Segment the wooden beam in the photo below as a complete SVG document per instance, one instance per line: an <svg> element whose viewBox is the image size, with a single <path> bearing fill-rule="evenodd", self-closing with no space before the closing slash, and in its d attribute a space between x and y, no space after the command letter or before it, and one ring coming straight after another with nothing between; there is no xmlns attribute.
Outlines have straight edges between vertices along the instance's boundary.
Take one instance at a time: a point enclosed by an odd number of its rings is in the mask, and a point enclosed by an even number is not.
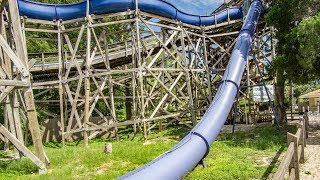
<svg viewBox="0 0 320 180"><path fill-rule="evenodd" d="M28 65L27 49L26 49L24 41L25 38L23 38L21 25L18 7L17 1L10 1L9 5L10 17L13 29L14 40L18 57L13 52L10 47L8 49L8 45L4 40L2 36L0 36L1 45L3 48L7 48L7 53L13 61L16 59L18 65L22 66L20 70L24 76L21 80L30 82L30 78L28 70L29 70ZM41 161L45 163L46 161L45 153L43 147L42 142L39 125L36 112L33 94L32 88L30 87L24 91L25 102L27 107L27 111L30 131L32 136L33 143L35 148L35 152L38 157Z"/></svg>
<svg viewBox="0 0 320 180"><path fill-rule="evenodd" d="M30 87L30 83L25 81L13 80L6 80L2 79L1 81L0 79L0 86L8 86L23 87Z"/></svg>
<svg viewBox="0 0 320 180"><path fill-rule="evenodd" d="M22 142L21 142L13 135L1 124L0 125L0 133L10 141L19 151L23 153L23 155L30 159L31 161L39 167L39 173L42 174L46 173L47 171L45 164L36 156L27 148L26 148Z"/></svg>

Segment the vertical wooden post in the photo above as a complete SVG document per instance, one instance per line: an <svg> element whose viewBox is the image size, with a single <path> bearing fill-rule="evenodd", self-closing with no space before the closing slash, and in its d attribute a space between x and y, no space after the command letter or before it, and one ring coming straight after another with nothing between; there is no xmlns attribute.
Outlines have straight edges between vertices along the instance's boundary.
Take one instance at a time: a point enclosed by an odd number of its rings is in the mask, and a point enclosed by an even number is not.
<svg viewBox="0 0 320 180"><path fill-rule="evenodd" d="M137 106L136 93L137 95L136 86L136 73L134 72L131 73L132 95L133 107L132 120L135 121L136 121L137 111ZM134 23L131 23L131 29L130 34L131 32L131 37L132 45L131 43L132 63L132 68L136 68L137 67L135 53L135 46L134 31ZM133 129L135 136L137 133L137 123L134 123L133 125Z"/></svg>
<svg viewBox="0 0 320 180"><path fill-rule="evenodd" d="M290 88L290 94L289 92L290 96L290 101L291 105L290 108L291 106L290 111L290 117L292 122L293 120L293 86L291 81Z"/></svg>
<svg viewBox="0 0 320 180"><path fill-rule="evenodd" d="M125 98L126 96L125 100L126 114L126 120L132 120L132 99L130 97L132 93L131 92L130 83L126 83L125 90ZM125 65L125 69L127 69L127 65Z"/></svg>
<svg viewBox="0 0 320 180"><path fill-rule="evenodd" d="M42 162L46 162L45 153L43 148L40 130L37 117L34 100L32 88L30 87L24 92L25 102L27 107L27 111L30 129L36 154ZM18 8L17 1L10 1L9 6L10 15L10 19L12 23L14 38L15 43L18 57L21 59L23 64L29 69L27 54L27 50L25 46L24 39L22 35L22 31ZM30 76L29 76L21 78L24 81L29 81L30 83Z"/></svg>
<svg viewBox="0 0 320 180"><path fill-rule="evenodd" d="M248 122L249 119L248 117L247 104L247 99L244 97L243 99L245 103L244 102L244 106L245 112L244 110L245 116L245 120L247 126L249 124L249 120Z"/></svg>
<svg viewBox="0 0 320 180"><path fill-rule="evenodd" d="M247 59L246 66L247 82L248 90L247 88L247 93L248 109L248 121L249 123L252 122L251 111L252 111L251 104L251 95L250 80L250 66L249 59Z"/></svg>
<svg viewBox="0 0 320 180"><path fill-rule="evenodd" d="M111 114L114 122L117 122L117 120L115 108L114 95L114 91L112 79L112 75L110 73L107 77L108 81L108 87L110 99L111 105ZM107 40L107 37L105 33L103 34L104 36L105 54L106 58L106 68L109 73L111 70L109 56L109 48ZM117 141L118 139L118 129L116 125L114 129L115 130L115 134Z"/></svg>
<svg viewBox="0 0 320 180"><path fill-rule="evenodd" d="M20 105L18 100L17 91L14 91L13 94L12 98L13 104L13 108L14 122L16 131L17 139L22 143L24 143L24 140L22 132L21 124L20 120L19 107L20 109L19 105Z"/></svg>
<svg viewBox="0 0 320 180"><path fill-rule="evenodd" d="M163 130L163 122L161 118L159 121L159 132L162 132ZM162 29L162 42L165 43L166 39L166 34L164 29ZM166 55L162 56L161 61L161 68L165 68L165 56ZM165 93L164 92L164 88L161 88L160 91L160 96L161 98L164 97ZM163 74L162 73L161 77L160 77L162 82L164 82L165 78L165 75ZM161 105L161 111L163 114L163 105ZM162 53L166 54L165 51Z"/></svg>
<svg viewBox="0 0 320 180"><path fill-rule="evenodd" d="M4 113L6 113L8 119L8 123L11 134L16 138L17 138L16 130L15 127L13 114L13 110L12 105L13 107L12 99L12 95L8 95L6 98L5 105L5 109ZM15 155L19 154L18 153L17 149L15 147L14 152L15 150Z"/></svg>
<svg viewBox="0 0 320 180"><path fill-rule="evenodd" d="M145 108L144 91L144 85L142 68L142 63L140 47L141 47L140 42L140 36L139 17L139 5L138 7L139 2L140 1L136 0L136 10L135 14L136 22L135 20L136 30L136 51L138 67L140 68L139 73L139 81L140 91L141 109L141 118L144 119L145 119L145 111L144 106ZM147 140L147 126L146 122L143 122L143 132L144 140Z"/></svg>
<svg viewBox="0 0 320 180"><path fill-rule="evenodd" d="M300 119L300 121L297 125L298 128L301 128L301 134L299 138L298 146L301 146L301 153L299 161L300 163L304 163L304 148L306 143L305 140L305 127L304 123L305 124L303 119Z"/></svg>
<svg viewBox="0 0 320 180"><path fill-rule="evenodd" d="M287 135L288 145L293 142L294 144L294 152L293 157L291 163L289 167L289 172L291 172L291 168L295 168L294 169L295 176L294 176L296 180L299 180L299 168L298 151L298 137L290 133L287 133Z"/></svg>
<svg viewBox="0 0 320 180"><path fill-rule="evenodd" d="M197 123L197 121L194 106L193 96L191 82L190 72L185 72L186 74L186 79L187 87L189 98L189 105L191 113L192 119L191 118L193 126L195 126ZM180 40L181 38L182 55L182 60L187 66L186 49L184 37L184 31L181 32ZM189 66L191 70L192 66L193 67L191 63Z"/></svg>
<svg viewBox="0 0 320 180"><path fill-rule="evenodd" d="M61 124L60 128L61 134L61 138L62 146L64 146L65 142L65 130L64 111L64 92L62 75L63 69L64 67L62 59L62 43L61 28L60 26L61 22L59 21L57 21L58 35L58 55L59 67L58 71L59 85L59 96L60 114L60 124Z"/></svg>
<svg viewBox="0 0 320 180"><path fill-rule="evenodd" d="M212 94L211 83L211 74L210 72L208 59L207 52L207 47L205 35L205 32L204 31L202 32L203 36L203 40L204 56L204 63L205 61L204 66L206 67L206 71L207 77L208 78L207 81L209 96L209 101L211 104L213 96Z"/></svg>
<svg viewBox="0 0 320 180"><path fill-rule="evenodd" d="M3 125L5 129L8 129L8 118L7 113L4 113L4 125ZM4 149L5 151L9 150L9 142L8 138L4 137L5 138L4 145ZM4 112L6 112L6 107L4 107Z"/></svg>
<svg viewBox="0 0 320 180"><path fill-rule="evenodd" d="M84 121L83 127L84 127L83 135L84 139L84 146L87 147L89 142L87 129L88 127L89 118L90 104L90 81L89 74L91 58L91 32L90 27L91 21L90 23L89 6L89 0L86 0L86 14L87 28L86 26L87 33L86 40L87 44L86 51L86 57L85 76L85 88L84 86L85 94Z"/></svg>
<svg viewBox="0 0 320 180"><path fill-rule="evenodd" d="M306 134L306 138L310 137L308 136L309 130L309 120L308 113L304 111L304 113L303 117L305 120Z"/></svg>

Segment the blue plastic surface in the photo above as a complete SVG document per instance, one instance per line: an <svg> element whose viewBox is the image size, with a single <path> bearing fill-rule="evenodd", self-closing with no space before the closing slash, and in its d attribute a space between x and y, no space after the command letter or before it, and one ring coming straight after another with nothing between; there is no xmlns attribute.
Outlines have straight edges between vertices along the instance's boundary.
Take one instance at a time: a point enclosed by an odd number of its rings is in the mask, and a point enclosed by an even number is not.
<svg viewBox="0 0 320 180"><path fill-rule="evenodd" d="M212 144L217 137L226 120L235 99L245 67L255 30L262 8L262 3L258 0L254 0L249 10L247 17L239 34L239 36L223 78L223 82L220 86L212 103L200 122L196 125L190 133L185 137L173 148L156 159L142 167L120 178L121 179L135 179L140 180L145 179L162 180L181 179L189 171L195 167L208 151L208 144ZM18 0L19 4L20 15L35 19L52 20L68 20L80 17L84 17L86 6L84 2L70 5L52 5L36 3L24 0ZM182 12L170 4L160 0L140 0L139 8L143 11L170 18L179 20L186 23L194 25L210 25L227 20L228 16L227 9L213 16L194 16ZM105 14L124 11L127 9L134 9L135 0L91 0L90 14ZM231 8L229 11L229 16L230 20L243 18L241 8Z"/></svg>
<svg viewBox="0 0 320 180"><path fill-rule="evenodd" d="M238 39L231 55L231 57L220 86L212 103L201 120L186 137L185 137L174 147L170 150L144 166L121 177L118 179L142 180L146 179L159 180L171 180L182 179L184 175L194 168L205 155L208 150L208 144L212 144L217 137L226 120L233 105L234 100L237 94L241 79L244 72L246 63L251 46L254 33L262 8L262 3L258 0L254 0L250 8L247 17L239 34Z"/></svg>
<svg viewBox="0 0 320 180"><path fill-rule="evenodd" d="M205 26L212 25L216 23L220 23L226 21L228 18L228 11L229 13L229 18L232 20L237 19L241 19L243 16L241 7L234 7L227 10L222 11L212 16L205 16L191 15L186 13L179 10L171 4L167 2L160 0L139 0L139 9L144 12L150 13L175 20L178 20L185 23L198 26ZM86 1L78 3L70 4L48 4L35 2L27 0L18 0L19 11L21 16L25 16L29 18L36 19L53 21L56 20L70 20L85 17L86 15ZM135 0L90 0L90 14L94 14L99 15L119 12L123 12L129 9L135 10Z"/></svg>

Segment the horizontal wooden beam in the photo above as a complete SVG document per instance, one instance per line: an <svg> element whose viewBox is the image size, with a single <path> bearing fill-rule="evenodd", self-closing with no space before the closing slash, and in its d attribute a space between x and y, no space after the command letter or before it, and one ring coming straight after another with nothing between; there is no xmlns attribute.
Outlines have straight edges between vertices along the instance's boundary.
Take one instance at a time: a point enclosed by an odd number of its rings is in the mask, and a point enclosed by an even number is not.
<svg viewBox="0 0 320 180"><path fill-rule="evenodd" d="M29 87L30 85L30 83L28 82L16 80L0 80L0 86L8 86L23 87Z"/></svg>

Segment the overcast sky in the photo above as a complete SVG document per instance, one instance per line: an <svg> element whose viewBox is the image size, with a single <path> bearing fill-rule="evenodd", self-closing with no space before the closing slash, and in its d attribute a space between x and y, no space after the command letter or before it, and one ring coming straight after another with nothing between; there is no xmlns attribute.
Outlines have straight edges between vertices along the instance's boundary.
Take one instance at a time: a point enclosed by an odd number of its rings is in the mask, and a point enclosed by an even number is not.
<svg viewBox="0 0 320 180"><path fill-rule="evenodd" d="M225 1L223 0L164 0L168 2L169 2L175 6L180 10L187 13L197 15L209 15Z"/></svg>

